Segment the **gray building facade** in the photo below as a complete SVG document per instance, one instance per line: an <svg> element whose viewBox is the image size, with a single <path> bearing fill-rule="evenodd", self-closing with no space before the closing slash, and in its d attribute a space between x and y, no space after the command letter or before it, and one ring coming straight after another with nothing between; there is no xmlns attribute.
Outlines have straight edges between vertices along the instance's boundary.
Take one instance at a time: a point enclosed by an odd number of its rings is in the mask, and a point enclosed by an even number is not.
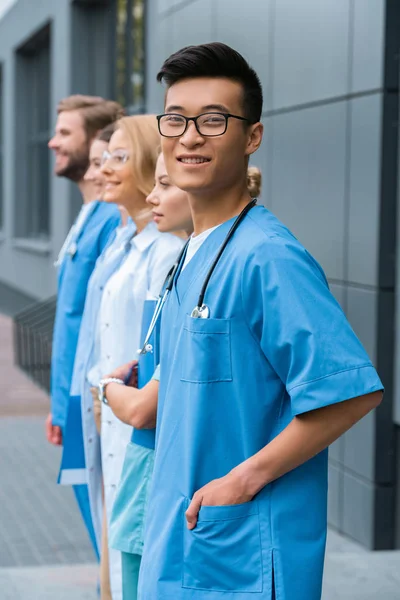
<svg viewBox="0 0 400 600"><path fill-rule="evenodd" d="M252 161L263 170L262 202L284 221L322 264L333 292L378 368L387 390L384 404L333 445L330 454L329 520L332 526L371 549L400 548L400 325L396 303L396 269L400 275L397 243L400 221L397 217L398 191L400 4L397 0L163 0L17 0L0 22L1 125L0 132L1 172L0 283L17 297L44 298L56 292L53 263L79 204L75 190L67 181L51 176L51 159L45 145L55 122L57 100L71 93L93 93L121 99L132 112L160 112L164 93L154 78L164 58L182 46L218 40L230 44L244 54L259 73L265 93L263 146Z"/></svg>

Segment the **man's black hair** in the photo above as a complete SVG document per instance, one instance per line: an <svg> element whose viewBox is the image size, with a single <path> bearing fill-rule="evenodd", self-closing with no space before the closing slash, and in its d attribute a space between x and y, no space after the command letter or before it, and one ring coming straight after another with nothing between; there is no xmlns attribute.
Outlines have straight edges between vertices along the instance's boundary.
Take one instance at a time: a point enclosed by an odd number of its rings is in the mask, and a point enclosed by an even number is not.
<svg viewBox="0 0 400 600"><path fill-rule="evenodd" d="M186 47L176 52L166 59L157 76L157 81L166 83L168 87L180 81L191 78L210 77L230 79L241 84L244 92L243 99L244 116L252 123L258 122L261 118L263 99L261 82L258 76L242 55L227 45L219 42Z"/></svg>

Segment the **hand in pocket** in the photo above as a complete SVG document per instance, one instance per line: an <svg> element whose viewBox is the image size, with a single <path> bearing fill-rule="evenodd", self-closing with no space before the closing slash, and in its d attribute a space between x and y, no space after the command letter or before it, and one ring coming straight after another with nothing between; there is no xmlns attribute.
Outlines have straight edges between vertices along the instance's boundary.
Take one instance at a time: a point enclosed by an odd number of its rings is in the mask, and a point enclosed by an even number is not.
<svg viewBox="0 0 400 600"><path fill-rule="evenodd" d="M228 506L246 503L252 500L253 496L246 488L243 481L240 476L233 472L231 472L221 478L213 480L201 488L195 493L185 514L186 516L188 529L194 529L197 523L198 515L201 506Z"/></svg>

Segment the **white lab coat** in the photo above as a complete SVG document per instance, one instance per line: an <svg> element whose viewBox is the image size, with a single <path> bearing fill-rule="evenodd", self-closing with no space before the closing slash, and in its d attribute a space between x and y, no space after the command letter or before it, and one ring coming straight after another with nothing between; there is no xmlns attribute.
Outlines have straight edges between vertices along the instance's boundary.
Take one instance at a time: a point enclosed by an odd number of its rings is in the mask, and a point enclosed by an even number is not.
<svg viewBox="0 0 400 600"><path fill-rule="evenodd" d="M102 490L102 475L100 451L100 441L93 416L93 402L87 375L91 365L96 361L94 354L96 324L105 283L124 261L130 250L130 241L135 232L136 226L131 222L126 227L117 229L113 239L98 259L94 270L89 280L84 309L75 356L72 380L70 391L70 406L74 402L80 402L81 414L77 413L75 418L81 420L82 427L75 426L69 433L70 445L69 460L66 461L66 448L64 445L63 467L60 476L60 483L72 485L88 484L89 506L97 548L101 549L101 534L103 509ZM83 462L78 458L83 455Z"/></svg>
<svg viewBox="0 0 400 600"><path fill-rule="evenodd" d="M158 296L165 278L181 249L184 241L170 234L161 234L152 222L132 239L130 252L124 262L104 286L96 328L95 349L96 362L88 374L89 381L93 384L119 366L135 358L139 347L143 307L146 298ZM127 445L131 438L132 428L124 424L116 418L109 407L103 405L102 409L101 450L102 466L107 519L109 525L113 505L121 473ZM122 600L122 578L120 552L110 549L110 579L113 600Z"/></svg>

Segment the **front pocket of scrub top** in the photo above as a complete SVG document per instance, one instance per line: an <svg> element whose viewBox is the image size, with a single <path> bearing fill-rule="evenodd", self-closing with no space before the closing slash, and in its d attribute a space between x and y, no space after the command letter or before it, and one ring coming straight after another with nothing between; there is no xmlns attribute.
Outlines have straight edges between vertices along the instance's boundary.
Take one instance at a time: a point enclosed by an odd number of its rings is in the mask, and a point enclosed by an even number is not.
<svg viewBox="0 0 400 600"><path fill-rule="evenodd" d="M186 314L182 335L182 342L180 346L181 374L181 380L192 383L207 383L232 381L231 342L230 319L195 319Z"/></svg>
<svg viewBox="0 0 400 600"><path fill-rule="evenodd" d="M262 561L259 516L257 501L231 506L205 506L200 509L198 521L195 530L188 530L184 516L184 541L182 587L193 589L221 592L237 592L262 593ZM190 502L186 501L186 508Z"/></svg>

